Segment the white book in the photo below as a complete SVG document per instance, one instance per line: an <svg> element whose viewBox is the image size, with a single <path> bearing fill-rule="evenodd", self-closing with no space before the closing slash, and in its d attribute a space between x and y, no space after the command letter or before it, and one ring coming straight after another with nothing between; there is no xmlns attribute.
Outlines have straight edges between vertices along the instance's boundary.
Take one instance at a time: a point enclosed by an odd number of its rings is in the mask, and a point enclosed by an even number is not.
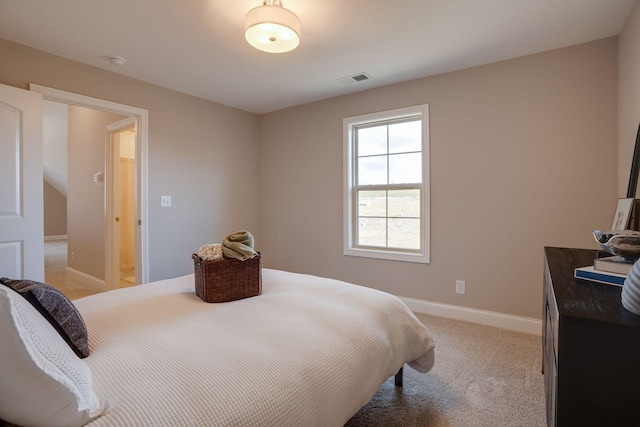
<svg viewBox="0 0 640 427"><path fill-rule="evenodd" d="M635 261L630 261L620 256L607 256L609 257L596 258L594 261L594 267L596 270L621 274L628 274Z"/></svg>

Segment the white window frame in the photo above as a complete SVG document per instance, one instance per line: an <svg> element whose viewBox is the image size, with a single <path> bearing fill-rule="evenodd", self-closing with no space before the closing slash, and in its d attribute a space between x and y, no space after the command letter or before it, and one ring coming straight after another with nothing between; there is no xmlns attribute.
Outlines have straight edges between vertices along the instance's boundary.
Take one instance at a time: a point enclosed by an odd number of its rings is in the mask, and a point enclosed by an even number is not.
<svg viewBox="0 0 640 427"><path fill-rule="evenodd" d="M343 120L343 198L344 204L343 235L343 255L422 263L430 263L430 179L429 134L429 108L428 104L369 114L345 118ZM354 128L366 124L406 118L420 116L422 125L422 174L421 225L421 249L417 251L401 251L394 249L383 248L359 247L355 245L355 224L356 219L355 195L355 163Z"/></svg>

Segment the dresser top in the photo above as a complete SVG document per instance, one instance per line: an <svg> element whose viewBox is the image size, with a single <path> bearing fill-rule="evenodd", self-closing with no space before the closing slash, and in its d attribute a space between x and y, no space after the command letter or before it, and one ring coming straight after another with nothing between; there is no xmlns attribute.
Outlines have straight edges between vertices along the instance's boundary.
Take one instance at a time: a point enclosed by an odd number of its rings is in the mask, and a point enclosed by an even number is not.
<svg viewBox="0 0 640 427"><path fill-rule="evenodd" d="M596 256L597 250L549 247L545 247L545 256L554 290L560 318L564 321L568 320L587 323L608 324L613 327L640 331L640 317L625 309L621 301L621 287L574 278L574 268L592 265Z"/></svg>

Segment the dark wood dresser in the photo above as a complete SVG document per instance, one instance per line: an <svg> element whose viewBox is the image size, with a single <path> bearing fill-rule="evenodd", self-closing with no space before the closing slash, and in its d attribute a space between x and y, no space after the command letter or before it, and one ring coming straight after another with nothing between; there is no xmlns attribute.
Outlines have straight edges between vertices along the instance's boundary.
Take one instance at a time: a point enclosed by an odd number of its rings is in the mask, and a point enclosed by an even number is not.
<svg viewBox="0 0 640 427"><path fill-rule="evenodd" d="M580 280L573 277L575 267L593 265L596 250L545 247L545 256L543 314L543 370L545 377L547 420L548 426L640 426L640 317L626 310L621 303L621 287Z"/></svg>

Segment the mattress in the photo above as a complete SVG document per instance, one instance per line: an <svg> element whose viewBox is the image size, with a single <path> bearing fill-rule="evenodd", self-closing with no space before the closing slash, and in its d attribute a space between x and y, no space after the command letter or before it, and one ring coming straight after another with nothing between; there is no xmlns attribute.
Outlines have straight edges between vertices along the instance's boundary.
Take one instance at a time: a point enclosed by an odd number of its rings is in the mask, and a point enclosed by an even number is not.
<svg viewBox="0 0 640 427"><path fill-rule="evenodd" d="M428 372L434 364L434 343L428 330L397 297L377 290L329 279L263 268L263 292L261 296L220 304L205 303L194 294L194 276L190 275L112 291L74 300L88 327L91 355L85 359L91 369L94 389L99 398L110 401L110 410L90 423L90 427L142 426L342 426L371 399L382 383L397 372L406 363L420 372Z"/></svg>

